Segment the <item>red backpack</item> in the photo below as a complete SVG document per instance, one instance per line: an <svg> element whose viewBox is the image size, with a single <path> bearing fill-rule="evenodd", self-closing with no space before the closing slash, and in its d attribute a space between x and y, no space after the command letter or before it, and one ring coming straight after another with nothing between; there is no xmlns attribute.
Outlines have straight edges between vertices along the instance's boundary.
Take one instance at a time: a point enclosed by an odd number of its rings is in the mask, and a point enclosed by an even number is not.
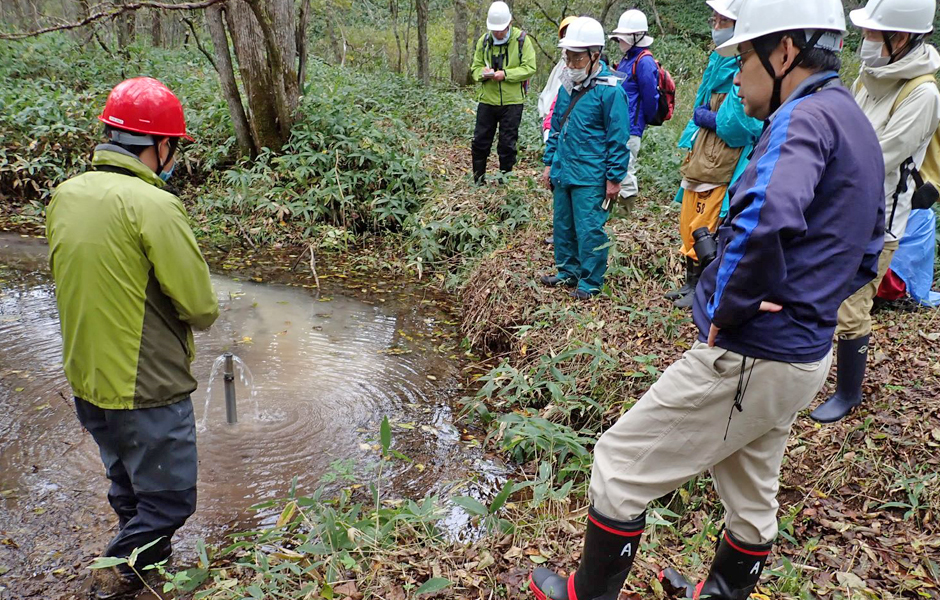
<svg viewBox="0 0 940 600"><path fill-rule="evenodd" d="M659 75L658 78L659 106L655 115L647 124L651 126L660 126L673 117L675 111L676 97L676 85L671 74L656 61L652 53L649 49L644 49L638 56L633 65L633 76L635 80L637 66L640 60L647 56L652 57L657 66ZM638 120L639 109L636 114Z"/></svg>

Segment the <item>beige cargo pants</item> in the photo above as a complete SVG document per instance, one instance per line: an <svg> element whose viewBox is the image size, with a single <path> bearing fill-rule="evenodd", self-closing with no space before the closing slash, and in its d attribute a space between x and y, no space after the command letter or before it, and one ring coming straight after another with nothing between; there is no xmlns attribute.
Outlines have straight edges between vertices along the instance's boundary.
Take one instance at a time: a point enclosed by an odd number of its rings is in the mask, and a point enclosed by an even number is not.
<svg viewBox="0 0 940 600"><path fill-rule="evenodd" d="M743 356L730 351L698 343L679 360L668 368L646 394L603 435L596 446L589 495L596 510L613 519L628 521L642 513L651 501L673 491L698 474L709 469L726 512L725 525L739 540L756 545L773 541L777 536L778 477L790 429L799 412L809 405L824 384L831 365L831 353L818 363L796 364L748 358L741 379ZM744 389L740 412L734 404L739 386Z"/></svg>
<svg viewBox="0 0 940 600"><path fill-rule="evenodd" d="M877 277L864 286L843 302L839 309L836 336L842 340L853 340L869 335L872 329L871 310L880 285L891 263L893 257L899 246L899 241L886 242L879 258Z"/></svg>

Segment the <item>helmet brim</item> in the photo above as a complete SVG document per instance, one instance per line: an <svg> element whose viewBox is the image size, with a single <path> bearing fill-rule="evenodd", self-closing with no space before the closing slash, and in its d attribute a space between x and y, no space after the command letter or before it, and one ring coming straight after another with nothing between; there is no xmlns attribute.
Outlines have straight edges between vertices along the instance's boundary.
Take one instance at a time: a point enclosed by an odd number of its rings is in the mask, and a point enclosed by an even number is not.
<svg viewBox="0 0 940 600"><path fill-rule="evenodd" d="M142 129L122 125L118 125L106 119L103 114L97 117L99 121L112 128L124 131L157 137L183 138L191 142L195 142L194 138L186 133L181 134L177 133L159 132L146 131Z"/></svg>
<svg viewBox="0 0 940 600"><path fill-rule="evenodd" d="M510 20L502 23L494 22L488 20L486 24L489 31L502 31L506 29L511 23L511 18Z"/></svg>
<svg viewBox="0 0 940 600"><path fill-rule="evenodd" d="M591 46L585 45L578 43L578 44L567 42L563 39L558 43L558 47L566 50L583 51L587 51L591 48L596 46Z"/></svg>
<svg viewBox="0 0 940 600"><path fill-rule="evenodd" d="M646 33L648 30L633 29L629 30L617 28L609 35L612 37L623 35L632 35L640 33Z"/></svg>
<svg viewBox="0 0 940 600"><path fill-rule="evenodd" d="M737 15L732 13L728 11L727 7L719 4L716 0L706 0L706 4L716 12L726 18L733 20L737 20Z"/></svg>
<svg viewBox="0 0 940 600"><path fill-rule="evenodd" d="M932 24L928 24L922 28L913 29L909 28L901 30L884 25L873 19L864 7L849 12L849 17L852 24L859 28L877 31L902 31L906 33L919 34L930 33L933 29Z"/></svg>
<svg viewBox="0 0 940 600"><path fill-rule="evenodd" d="M735 57L739 52L739 46L741 43L748 42L768 34L761 34L757 35L751 34L734 35L731 39L716 48L716 52L723 57Z"/></svg>

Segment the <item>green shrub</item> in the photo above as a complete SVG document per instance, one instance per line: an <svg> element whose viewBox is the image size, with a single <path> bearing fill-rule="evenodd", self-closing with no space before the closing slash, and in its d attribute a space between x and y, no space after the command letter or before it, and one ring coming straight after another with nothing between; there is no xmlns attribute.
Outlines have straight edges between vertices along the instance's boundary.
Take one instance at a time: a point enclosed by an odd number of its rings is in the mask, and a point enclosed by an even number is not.
<svg viewBox="0 0 940 600"><path fill-rule="evenodd" d="M183 103L189 132L197 141L185 147L183 167L176 172L183 175L200 172L231 160L234 139L228 114L214 71L201 56L192 54L189 50L165 51L141 45L131 45L119 56L111 56L95 45L81 46L78 39L62 32L16 42L0 42L0 194L12 196L14 202L33 201L37 211L57 184L85 169L93 147L103 140L103 127L97 120L111 88L127 77L148 76L160 79L174 91Z"/></svg>

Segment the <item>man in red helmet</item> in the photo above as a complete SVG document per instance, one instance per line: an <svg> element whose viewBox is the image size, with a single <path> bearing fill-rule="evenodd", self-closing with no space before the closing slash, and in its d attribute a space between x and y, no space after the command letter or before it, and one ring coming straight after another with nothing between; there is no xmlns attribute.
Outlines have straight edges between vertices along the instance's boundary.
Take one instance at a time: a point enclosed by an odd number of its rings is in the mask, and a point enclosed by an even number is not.
<svg viewBox="0 0 940 600"><path fill-rule="evenodd" d="M181 103L167 87L152 78L135 78L114 87L101 117L109 142L96 147L91 170L59 185L47 210L47 234L62 330L64 371L74 393L77 417L97 442L111 485L107 497L119 520L119 531L105 551L105 556L126 557L135 549L154 543L139 554L136 570L169 557L171 537L195 510L197 461L194 415L190 395L197 386L189 368L194 355L192 328L207 329L219 314L207 267L189 226L187 214L179 198L162 189L174 168L174 155L179 139L187 136ZM142 581L127 567L96 571L90 589L97 600L122 597L142 587Z"/></svg>

